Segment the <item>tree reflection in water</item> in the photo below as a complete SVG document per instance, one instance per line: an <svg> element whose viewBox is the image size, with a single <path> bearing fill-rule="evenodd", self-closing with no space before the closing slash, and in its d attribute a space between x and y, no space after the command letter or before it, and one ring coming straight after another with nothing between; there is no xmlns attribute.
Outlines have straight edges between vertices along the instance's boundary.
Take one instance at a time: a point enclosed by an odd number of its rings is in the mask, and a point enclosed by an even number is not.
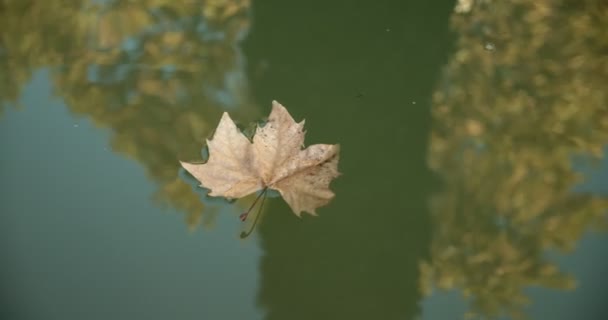
<svg viewBox="0 0 608 320"><path fill-rule="evenodd" d="M202 221L210 224L214 213L208 207L204 216L201 196L177 174L179 167L178 160L195 160L201 158L200 151L205 139L211 132L222 111L229 109L236 118L247 122L255 117L255 109L250 102L241 56L235 44L244 37L249 25L248 13L249 1L226 0L222 1L81 1L68 2L46 1L3 1L4 8L0 14L0 28L3 32L0 44L0 105L16 104L22 88L37 68L50 68L57 96L63 98L71 112L90 118L97 126L111 130L112 149L134 159L144 167L148 176L159 186L154 199L185 212L189 226L194 227Z"/></svg>
<svg viewBox="0 0 608 320"><path fill-rule="evenodd" d="M435 224L431 260L422 264L425 291L429 292L433 285L443 289L460 288L472 302L472 312L491 317L506 313L518 317L528 300L522 289L534 285L562 289L574 289L575 281L544 256L547 249L572 250L584 232L591 227L605 226L608 199L597 194L572 192L583 179L572 166L573 156L601 157L608 135L608 92L604 89L608 79L608 6L602 0L538 2L525 0L511 2L489 1L462 1L452 19L452 27L459 34L456 49L434 94L433 126L429 164L445 181L445 189L431 200L431 210Z"/></svg>

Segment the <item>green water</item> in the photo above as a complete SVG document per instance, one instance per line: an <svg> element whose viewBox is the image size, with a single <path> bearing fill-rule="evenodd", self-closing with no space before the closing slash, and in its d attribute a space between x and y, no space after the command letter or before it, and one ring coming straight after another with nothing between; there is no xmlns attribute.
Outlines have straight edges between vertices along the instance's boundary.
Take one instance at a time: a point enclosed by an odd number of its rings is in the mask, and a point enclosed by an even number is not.
<svg viewBox="0 0 608 320"><path fill-rule="evenodd" d="M557 1L547 6L523 1L517 4L456 1L200 1L0 1L0 139L3 149L0 164L0 250L0 315L5 319L461 319L471 312L481 318L514 318L521 313L533 319L604 319L608 261L606 230L608 201L608 162L601 158L608 138L608 58L608 9L602 1ZM297 218L280 198L267 199L263 220L251 237L241 241L238 234L247 227L237 217L252 199L234 202L206 197L180 169L178 160L196 160L224 110L244 126L267 115L274 99L284 104L297 121L306 118L306 143L340 143L340 177L331 184L337 197L314 217Z"/></svg>

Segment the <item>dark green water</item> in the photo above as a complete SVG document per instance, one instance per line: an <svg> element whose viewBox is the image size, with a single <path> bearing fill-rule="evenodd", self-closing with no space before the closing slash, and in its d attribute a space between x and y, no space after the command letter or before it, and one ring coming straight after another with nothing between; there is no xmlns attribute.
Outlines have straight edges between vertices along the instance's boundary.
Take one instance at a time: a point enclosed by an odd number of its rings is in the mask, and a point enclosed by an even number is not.
<svg viewBox="0 0 608 320"><path fill-rule="evenodd" d="M608 161L601 157L608 141L608 50L608 7L601 1L557 1L547 6L523 1L519 4L454 1L236 1L0 1L0 251L0 317L6 319L462 319L470 312L481 318L514 318L521 313L533 319L608 319L606 306L608 258L606 231L608 200ZM247 203L206 198L179 170L178 160L200 160L201 149L225 110L243 125L267 116L274 98L286 106L297 121L306 118L307 143L340 143L340 177L331 185L337 197L315 217L297 218L280 198L268 199L263 220L252 237L240 241L238 234L246 227L237 217Z"/></svg>

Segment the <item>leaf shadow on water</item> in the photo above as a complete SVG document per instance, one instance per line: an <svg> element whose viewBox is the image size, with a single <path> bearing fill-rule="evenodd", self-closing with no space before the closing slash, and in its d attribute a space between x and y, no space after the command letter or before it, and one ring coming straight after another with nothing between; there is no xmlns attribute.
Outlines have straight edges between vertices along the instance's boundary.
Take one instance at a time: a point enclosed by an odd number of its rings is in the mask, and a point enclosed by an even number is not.
<svg viewBox="0 0 608 320"><path fill-rule="evenodd" d="M429 5L422 1L410 3L391 1L347 5L307 2L288 6L279 1L254 2L253 10L255 23L245 46L253 92L260 106L267 106L269 101L276 99L290 106L296 121L307 118L307 145L319 142L340 143L342 147L339 170L344 174L331 184L337 196L328 206L319 210L319 217L297 219L283 202L272 201L259 232L264 255L261 264L262 281L258 299L266 314L266 319L411 319L419 313L419 260L427 255L431 228L425 200L431 190L431 175L426 166L427 138L430 128L429 102L432 88L449 46L447 21L453 0ZM352 91L365 91L365 97L355 97ZM268 66L262 73L256 71L259 65Z"/></svg>

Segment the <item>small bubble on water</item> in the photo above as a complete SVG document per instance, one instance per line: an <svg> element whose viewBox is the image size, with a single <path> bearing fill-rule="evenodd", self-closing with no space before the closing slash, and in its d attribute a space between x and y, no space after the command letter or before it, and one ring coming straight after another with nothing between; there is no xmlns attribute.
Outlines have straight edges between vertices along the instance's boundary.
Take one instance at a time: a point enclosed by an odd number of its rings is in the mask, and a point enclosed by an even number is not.
<svg viewBox="0 0 608 320"><path fill-rule="evenodd" d="M392 30L390 28L386 28L386 32L390 32Z"/></svg>
<svg viewBox="0 0 608 320"><path fill-rule="evenodd" d="M74 129L75 128L78 128L80 126L77 124L73 124Z"/></svg>
<svg viewBox="0 0 608 320"><path fill-rule="evenodd" d="M416 101L412 101L411 104L415 105L416 103Z"/></svg>
<svg viewBox="0 0 608 320"><path fill-rule="evenodd" d="M496 48L494 43L490 42L486 42L484 45L484 49L488 51L494 51Z"/></svg>

